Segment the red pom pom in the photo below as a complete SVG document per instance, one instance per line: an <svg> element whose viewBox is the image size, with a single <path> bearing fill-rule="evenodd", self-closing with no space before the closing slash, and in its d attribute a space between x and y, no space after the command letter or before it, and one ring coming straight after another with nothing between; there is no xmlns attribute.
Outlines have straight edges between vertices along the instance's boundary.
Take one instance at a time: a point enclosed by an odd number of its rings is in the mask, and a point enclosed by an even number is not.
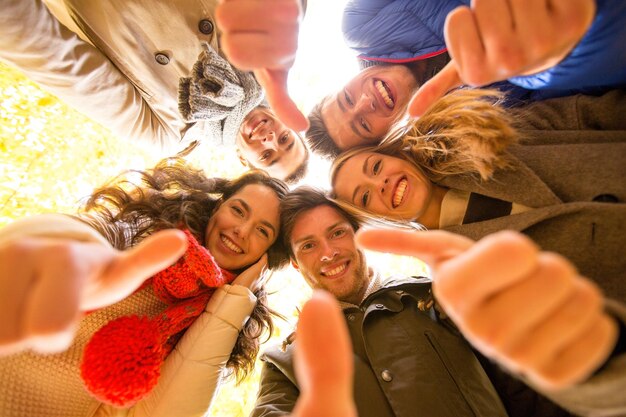
<svg viewBox="0 0 626 417"><path fill-rule="evenodd" d="M156 324L146 317L128 316L111 321L95 333L84 349L81 367L81 376L89 392L100 401L119 407L129 407L147 395L157 383L163 358L163 351L161 337Z"/></svg>

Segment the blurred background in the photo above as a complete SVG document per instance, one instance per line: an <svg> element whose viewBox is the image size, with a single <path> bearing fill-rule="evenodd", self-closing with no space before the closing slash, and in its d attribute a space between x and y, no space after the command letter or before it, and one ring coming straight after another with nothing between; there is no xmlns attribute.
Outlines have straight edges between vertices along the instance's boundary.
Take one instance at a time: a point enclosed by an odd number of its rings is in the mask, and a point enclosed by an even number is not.
<svg viewBox="0 0 626 417"><path fill-rule="evenodd" d="M16 70L0 63L0 228L20 217L49 212L75 213L80 200L89 195L98 186L127 169L146 169L165 156L156 149L147 149L115 137L105 128L91 121L41 89ZM340 87L359 70L352 52L345 47L340 30L341 14L345 0L317 0L308 2L307 12L301 27L298 56L290 75L289 85L291 94L305 115L317 101ZM273 275L269 285L271 306L285 316L287 321L278 320L277 329L262 349L280 342L292 332L297 321L297 309L310 295L310 290L296 271L290 267ZM254 374L238 386L228 379L221 386L207 416L247 417L254 403L260 374L260 363ZM234 177L244 172L232 147L208 148L200 146L187 157L193 164L205 170L210 177ZM384 265L384 274L401 273L415 275L427 274L424 265L412 259L367 253L371 265ZM328 188L328 163L313 156L308 175L302 182Z"/></svg>

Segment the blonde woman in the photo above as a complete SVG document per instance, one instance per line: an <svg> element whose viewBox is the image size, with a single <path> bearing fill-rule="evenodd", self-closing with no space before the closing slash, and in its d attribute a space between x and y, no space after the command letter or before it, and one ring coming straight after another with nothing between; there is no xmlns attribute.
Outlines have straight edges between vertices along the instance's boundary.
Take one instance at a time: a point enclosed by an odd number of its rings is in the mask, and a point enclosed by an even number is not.
<svg viewBox="0 0 626 417"><path fill-rule="evenodd" d="M623 250L626 245L626 168L626 124L621 117L626 110L626 96L623 91L614 91L601 97L578 96L545 101L507 114L495 104L493 92L461 90L444 98L424 116L376 147L364 147L343 153L335 160L331 170L331 180L335 197L354 211L376 219L382 218L402 223L417 222L429 229L440 228L476 239L503 229L517 230L533 238L543 249L558 252L573 261L582 274L597 280L608 294L621 300L626 300L626 287L621 283L626 266Z"/></svg>

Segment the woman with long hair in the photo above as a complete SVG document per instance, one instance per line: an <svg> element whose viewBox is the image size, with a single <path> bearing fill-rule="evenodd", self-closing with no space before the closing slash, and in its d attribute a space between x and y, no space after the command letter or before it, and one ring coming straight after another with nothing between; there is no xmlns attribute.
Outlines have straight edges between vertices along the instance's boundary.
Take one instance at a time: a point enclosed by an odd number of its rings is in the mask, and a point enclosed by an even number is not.
<svg viewBox="0 0 626 417"><path fill-rule="evenodd" d="M626 266L623 250L626 245L626 185L624 165L626 158L626 123L621 116L626 110L626 95L620 89L599 97L579 96L550 100L507 112L497 106L498 94L491 91L460 90L445 97L424 116L398 131L377 146L352 149L340 155L331 167L331 179L334 195L346 208L375 221L384 220L402 224L417 223L428 229L443 229L477 239L500 230L509 229L520 231L531 237L544 249L557 252L573 261L582 274L595 279L608 294L621 300L626 299L626 287L621 283Z"/></svg>
<svg viewBox="0 0 626 417"><path fill-rule="evenodd" d="M288 260L280 242L279 201L289 191L283 182L258 171L249 172L234 180L210 178L181 159L172 158L161 161L152 170L127 172L91 195L77 216L50 214L21 220L0 231L1 275L5 319L0 334L0 353L19 352L0 359L0 414L4 416L28 416L155 415L200 416L206 412L223 369L227 368L241 380L253 369L262 335L272 331L272 318L262 286L266 270L284 266ZM114 282L121 275L138 275L140 284L118 300L121 284ZM75 336L72 345L61 353L46 355L31 351L60 350L46 342L67 338L67 332ZM76 325L77 309L84 313ZM176 262L182 251L187 240L187 250Z"/></svg>

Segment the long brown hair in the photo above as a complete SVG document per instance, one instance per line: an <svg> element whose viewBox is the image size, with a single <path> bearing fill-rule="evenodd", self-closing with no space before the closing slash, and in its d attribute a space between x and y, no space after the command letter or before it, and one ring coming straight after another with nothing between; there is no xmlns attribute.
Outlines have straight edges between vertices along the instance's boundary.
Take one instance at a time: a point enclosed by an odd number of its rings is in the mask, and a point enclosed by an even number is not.
<svg viewBox="0 0 626 417"><path fill-rule="evenodd" d="M288 187L281 181L271 177L261 171L250 171L236 179L208 178L203 171L192 167L183 158L169 158L161 161L152 169L144 171L127 171L94 192L86 201L80 210L79 218L100 232L115 248L122 250L136 245L148 236L159 230L184 226L204 245L205 231L212 213L224 201L248 184L260 184L272 189L280 200L288 193ZM274 328L272 317L275 313L267 306L267 295L263 288L256 292L257 303L251 316L241 331L228 361L227 366L240 381L253 369L263 333L267 329L269 338ZM289 260L279 235L268 251L268 268L274 269L284 266Z"/></svg>

